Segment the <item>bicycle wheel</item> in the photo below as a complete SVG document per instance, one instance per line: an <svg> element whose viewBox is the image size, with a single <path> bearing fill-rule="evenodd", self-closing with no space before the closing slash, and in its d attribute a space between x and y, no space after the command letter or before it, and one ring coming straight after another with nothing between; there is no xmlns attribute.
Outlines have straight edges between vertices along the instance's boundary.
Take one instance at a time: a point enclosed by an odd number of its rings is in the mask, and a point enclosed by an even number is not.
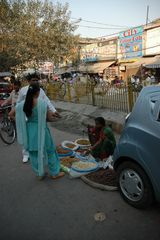
<svg viewBox="0 0 160 240"><path fill-rule="evenodd" d="M59 98L64 98L64 97L66 93L66 84L65 83L61 83L58 90L58 94Z"/></svg>
<svg viewBox="0 0 160 240"><path fill-rule="evenodd" d="M9 145L10 144L12 144L15 140L16 136L16 132L15 127L12 121L8 119L2 119L0 123L0 136L3 142Z"/></svg>

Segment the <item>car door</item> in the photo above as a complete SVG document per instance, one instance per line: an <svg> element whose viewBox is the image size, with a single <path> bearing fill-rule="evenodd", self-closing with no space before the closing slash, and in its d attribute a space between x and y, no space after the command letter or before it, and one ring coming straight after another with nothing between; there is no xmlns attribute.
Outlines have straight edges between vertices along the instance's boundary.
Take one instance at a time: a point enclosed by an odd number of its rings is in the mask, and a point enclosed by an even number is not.
<svg viewBox="0 0 160 240"><path fill-rule="evenodd" d="M151 99L152 105L151 113L151 117L150 134L149 144L153 145L152 146L151 150L152 156L150 167L151 167L152 173L154 173L154 177L158 186L160 192L160 176L159 172L160 160L159 154L160 156L160 98L158 97L156 97Z"/></svg>

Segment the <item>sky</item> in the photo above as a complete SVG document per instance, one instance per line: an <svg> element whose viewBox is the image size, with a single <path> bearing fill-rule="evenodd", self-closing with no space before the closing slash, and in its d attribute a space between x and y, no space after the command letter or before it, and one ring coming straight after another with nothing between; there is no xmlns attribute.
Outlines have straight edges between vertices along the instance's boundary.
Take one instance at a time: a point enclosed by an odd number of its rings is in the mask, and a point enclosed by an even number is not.
<svg viewBox="0 0 160 240"><path fill-rule="evenodd" d="M160 18L160 0L57 0L63 4L67 2L69 3L69 9L71 12L71 21L76 22L76 19L80 19L89 21L102 23L107 25L89 23L91 22L80 21L78 24L80 25L74 34L79 34L83 37L101 37L117 32L125 30L127 26L127 28L133 27L147 23L146 22L147 4L149 7L149 22L157 18ZM95 27L99 28L89 28L88 26ZM108 28L117 28L115 29L107 29ZM105 29L99 29L104 27ZM52 0L56 3L57 1ZM117 26L110 26L115 25Z"/></svg>

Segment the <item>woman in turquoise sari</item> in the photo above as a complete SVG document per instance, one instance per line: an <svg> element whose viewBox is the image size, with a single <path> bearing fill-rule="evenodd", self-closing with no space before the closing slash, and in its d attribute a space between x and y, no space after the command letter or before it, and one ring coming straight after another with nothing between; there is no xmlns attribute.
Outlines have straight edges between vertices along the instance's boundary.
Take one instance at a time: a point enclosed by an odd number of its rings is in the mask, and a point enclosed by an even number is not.
<svg viewBox="0 0 160 240"><path fill-rule="evenodd" d="M40 88L38 83L30 85L28 90L25 101L22 102L16 105L16 118L17 136L19 144L23 145L24 149L28 150L31 162L32 168L33 170L40 179L45 176L45 168L48 164L49 174L52 179L55 179L63 176L65 174L62 172L60 172L60 163L56 149L55 145L53 142L49 128L48 128L46 120L48 111L46 102L39 98Z"/></svg>

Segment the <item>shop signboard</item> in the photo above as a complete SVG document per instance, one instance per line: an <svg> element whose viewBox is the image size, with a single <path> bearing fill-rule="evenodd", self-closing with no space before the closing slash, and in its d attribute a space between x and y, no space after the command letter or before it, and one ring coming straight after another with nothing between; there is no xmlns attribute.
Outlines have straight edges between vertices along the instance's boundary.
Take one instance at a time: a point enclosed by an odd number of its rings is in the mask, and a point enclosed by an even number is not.
<svg viewBox="0 0 160 240"><path fill-rule="evenodd" d="M118 58L121 59L134 59L142 56L142 41L143 27L140 26L140 27L133 28L120 33L119 36L119 41Z"/></svg>
<svg viewBox="0 0 160 240"><path fill-rule="evenodd" d="M116 59L117 47L117 39L112 39L114 40L109 40L101 42L98 43L98 59L101 60L111 60Z"/></svg>
<svg viewBox="0 0 160 240"><path fill-rule="evenodd" d="M40 66L39 70L43 72L44 73L49 74L47 73L52 73L54 69L54 64L51 62L42 62L40 65Z"/></svg>
<svg viewBox="0 0 160 240"><path fill-rule="evenodd" d="M106 68L105 71L105 75L111 80L112 80L116 77L114 76L118 76L118 67L108 67L110 68Z"/></svg>
<svg viewBox="0 0 160 240"><path fill-rule="evenodd" d="M98 57L98 50L97 43L92 43L94 44L89 44L81 48L81 54L80 52L81 61L84 62L93 62L97 61Z"/></svg>
<svg viewBox="0 0 160 240"><path fill-rule="evenodd" d="M160 54L160 27L156 27L158 28L152 28L154 29L147 30L146 35L146 43L144 53L144 55L149 55Z"/></svg>

